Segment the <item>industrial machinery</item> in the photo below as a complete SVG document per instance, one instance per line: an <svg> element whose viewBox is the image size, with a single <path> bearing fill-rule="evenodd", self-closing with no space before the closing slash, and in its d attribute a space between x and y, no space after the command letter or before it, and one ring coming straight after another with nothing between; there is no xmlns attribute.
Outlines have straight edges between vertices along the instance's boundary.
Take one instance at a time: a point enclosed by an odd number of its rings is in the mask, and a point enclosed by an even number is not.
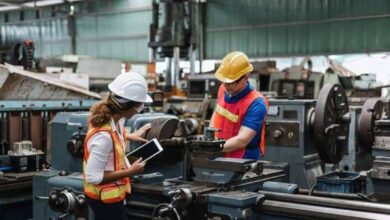
<svg viewBox="0 0 390 220"><path fill-rule="evenodd" d="M57 149L49 148L48 140L50 134L49 123L54 117L57 112L63 112L86 111L95 101L91 100L73 101L8 101L0 101L0 202L0 219L11 219L22 220L31 218L32 214L32 176L43 171L39 171L47 168L51 165L45 161L50 161L50 156L47 158L45 154Z"/></svg>
<svg viewBox="0 0 390 220"><path fill-rule="evenodd" d="M69 84L43 73L39 74L20 69L12 65L4 66L0 64L0 74L1 78L0 87L0 195L0 219L8 219L23 220L31 218L32 214L32 176L43 171L39 171L50 167L51 157L51 152L57 150L52 147L50 136L50 122L58 112L69 112L86 111L95 103L100 96L87 90Z"/></svg>
<svg viewBox="0 0 390 220"><path fill-rule="evenodd" d="M372 146L374 142L374 137L373 130L375 121L381 119L385 108L385 104L377 98L375 99L365 99L364 105L358 105L350 106L351 123L349 130L349 135L348 149L346 153L342 159L339 163L339 169L346 171L358 172L371 169L373 157L372 152Z"/></svg>
<svg viewBox="0 0 390 220"><path fill-rule="evenodd" d="M266 151L264 159L272 161L281 161L289 163L289 182L298 184L299 187L310 188L316 184L316 177L322 174L323 167L325 163L330 163L334 164L339 162L344 154L348 143L348 137L350 117L347 98L342 88L338 85L327 84L321 90L317 100L286 100L270 99L270 106L268 112L266 126Z"/></svg>
<svg viewBox="0 0 390 220"><path fill-rule="evenodd" d="M197 40L196 33L197 27L196 23L197 17L197 2L190 0L163 0L159 1L153 1L153 18L152 23L150 26L150 32L149 47L151 48L150 55L151 55L150 60L155 60L158 54L161 58L165 58L166 64L166 87L163 91L177 95L179 91L178 84L179 70L179 62L180 58L188 58L191 62L191 74L194 74L195 64L195 50L197 46Z"/></svg>
<svg viewBox="0 0 390 220"><path fill-rule="evenodd" d="M389 147L390 139L390 115L389 117L390 104L389 100L371 99L364 104L360 118L359 125L359 134L362 146L372 153L373 158L372 167L367 173L366 182L366 193L371 200L386 202L386 203L390 202L390 191L387 186L390 182L390 145Z"/></svg>
<svg viewBox="0 0 390 220"><path fill-rule="evenodd" d="M34 55L35 49L34 44L32 40L24 40L24 41L12 43L11 46L0 46L0 63L5 64L3 63L8 63L14 65L21 65L26 70L33 70L35 67L35 62Z"/></svg>
<svg viewBox="0 0 390 220"><path fill-rule="evenodd" d="M126 198L126 214L129 219L290 219L384 219L390 218L390 205L363 202L357 195L327 192L322 192L321 196L306 195L311 191L288 181L297 180L300 174L305 181L297 181L301 185L308 183L302 173L305 169L310 171L309 167L314 167L318 165L312 158L326 162L336 162L341 158L348 130L347 104L339 86L329 85L324 88L317 103L312 100L302 101L293 101L291 105L287 105L287 101L275 100L274 105L278 107L271 110L268 130L275 128L271 134L277 134L273 142L280 144L285 137L295 146L275 145L267 148L267 153L276 154L278 149L296 149L279 155L289 154L296 158L302 157L307 160L273 161L258 161L243 159L224 158L221 150L224 140L215 140L211 128L206 135L188 135L195 124L181 121L175 116L158 113L139 114L126 121L125 125L130 132L149 122L153 123L152 129L146 134L145 139L158 138L164 149L163 153L149 161L144 173L132 177L132 194ZM34 176L33 184L34 208L34 219L75 219L79 218L92 219L93 215L87 208L83 194L82 163L82 147L87 127L88 113L58 113L52 122L51 130L53 145L52 157L53 157L52 169ZM292 120L284 122L287 126L284 130L279 129L282 134L276 131L282 124L277 122L277 116L284 116ZM132 143L129 148L134 149L139 145ZM317 144L317 148L311 148L308 144ZM311 125L314 130L314 135L309 131ZM293 129L298 124L297 130ZM295 166L296 170L290 168Z"/></svg>
<svg viewBox="0 0 390 220"><path fill-rule="evenodd" d="M312 62L309 58L305 58L299 65L295 66L285 69L280 72L274 72L270 75L269 84L269 90L277 93L278 97L284 98L307 99L315 99L318 97L320 90L324 84L324 74L317 72L312 71ZM307 67L304 65L307 64Z"/></svg>
<svg viewBox="0 0 390 220"><path fill-rule="evenodd" d="M372 98L367 100L360 106L350 106L351 124L350 123L349 136L348 151L339 163L339 169L346 171L353 171L358 172L371 169L373 164L373 157L378 155L379 152L373 150L373 145L377 145L376 138L377 135L382 136L386 136L386 133L377 133L381 123L382 124L389 120L387 116L389 101L377 98Z"/></svg>
<svg viewBox="0 0 390 220"><path fill-rule="evenodd" d="M82 172L83 143L87 129L87 121L88 113L74 113L62 112L57 114L51 123L52 157L51 170L34 175L33 186L33 197L36 198L33 205L34 210L33 217L35 219L64 218L73 219L66 215L82 217L88 216L88 211L86 206L81 202L77 202L82 194ZM143 117L135 116L125 124L128 131L131 132L147 123L157 119L169 118L173 118L177 120L175 116L158 113L145 113ZM176 168L178 164L172 163L165 166L167 172L172 171L172 174L166 173L166 177L181 176L181 170ZM68 196L62 196L50 197L54 189L57 195L61 192ZM134 143L130 146L131 150L138 146ZM48 210L43 213L42 210Z"/></svg>

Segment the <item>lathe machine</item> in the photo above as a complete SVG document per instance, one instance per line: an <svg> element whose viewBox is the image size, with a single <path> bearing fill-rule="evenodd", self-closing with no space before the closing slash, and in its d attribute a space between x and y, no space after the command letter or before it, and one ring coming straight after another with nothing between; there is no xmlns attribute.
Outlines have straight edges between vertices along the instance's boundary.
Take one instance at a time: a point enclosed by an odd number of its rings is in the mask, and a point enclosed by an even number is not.
<svg viewBox="0 0 390 220"><path fill-rule="evenodd" d="M323 88L319 95L324 99L302 101L278 100L272 101L267 121L268 141L265 160L258 161L243 159L224 158L221 150L224 140L215 140L213 134L191 136L191 130L196 129L195 122L180 120L175 116L158 113L151 113L136 115L124 124L130 132L149 122L153 123L152 129L145 135L147 139L158 138L164 149L163 153L149 161L144 173L132 177L132 194L126 198L126 214L129 219L285 219L390 219L390 205L372 202L357 194L314 190L316 178L322 175L325 163L338 163L342 157L347 145L349 124L348 105L340 86L330 85ZM83 192L82 167L83 143L87 126L88 113L58 113L51 124L51 136L53 145L52 158L52 169L36 175L33 180L34 212L34 219L93 219L93 213L88 209ZM132 143L129 148L134 149L139 145ZM373 187L379 192L383 192L381 188Z"/></svg>

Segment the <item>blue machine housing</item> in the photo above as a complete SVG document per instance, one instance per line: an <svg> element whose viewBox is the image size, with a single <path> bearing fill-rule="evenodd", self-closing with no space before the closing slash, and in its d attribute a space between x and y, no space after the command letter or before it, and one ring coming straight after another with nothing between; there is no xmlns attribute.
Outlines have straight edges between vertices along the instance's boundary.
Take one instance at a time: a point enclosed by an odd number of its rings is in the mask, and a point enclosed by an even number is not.
<svg viewBox="0 0 390 220"><path fill-rule="evenodd" d="M168 140L176 147L185 147L186 151L181 161L165 164L158 161L150 161L143 174L132 177L132 194L126 198L126 214L129 219L184 219L188 220L211 219L243 220L268 219L318 219L324 216L324 208L339 219L348 219L352 216L359 216L354 208L349 209L350 204L365 209L364 215L368 218L389 217L390 207L376 207L371 203L338 199L334 201L330 198L324 198L327 203L319 203L320 199L313 196L297 195L300 190L297 186L310 186L312 179L321 174L321 162L312 143L307 125L307 115L314 104L313 100L302 100L289 103L285 101L275 101L273 106L278 106L277 111L271 111L269 117L270 129L274 131L281 126L287 125L284 131L296 131L291 135L287 135L288 143L281 140L271 140L267 152L269 161L259 161L240 159L220 158L221 150L209 151L215 147L219 148L223 140L214 140L210 141L185 138L180 142L175 138ZM61 219L70 220L76 219L71 211L69 216L63 211L56 211L44 197L49 197L49 202L53 191L68 189L78 198L82 198L83 185L82 172L82 156L70 152L67 146L71 138L80 137L74 134L86 135L88 113L58 113L51 124L52 160L52 170L38 173L33 180L33 196L39 198L34 200L33 211L34 220L38 220L61 217ZM125 123L127 130L134 131L145 124L156 119L164 118L171 119L177 117L158 113L150 113L135 116ZM87 208L85 219L93 219L92 213ZM134 149L139 145L131 143L130 148ZM173 147L168 144L162 147ZM287 122L282 120L287 117ZM296 184L281 183L288 182Z"/></svg>
<svg viewBox="0 0 390 220"><path fill-rule="evenodd" d="M83 112L73 113L65 112L59 112L51 122L51 161L52 169L49 171L43 171L33 177L33 197L47 197L52 189L59 189L67 187L78 193L83 193L82 164L82 155L72 155L67 148L67 144L74 134L79 133L83 135L87 132L88 124L88 120L89 112ZM162 177L167 178L180 177L183 171L183 163L166 165L162 169L161 165L155 166L147 166L145 170L146 176L134 177L145 182L162 182ZM129 132L135 131L142 126L158 118L177 118L171 115L166 115L162 113L147 113L140 115L136 115L125 122L125 126ZM46 219L53 217L57 217L63 214L63 213L53 211L49 206L47 200L43 199L38 199L34 201L33 210L33 216L35 220ZM139 143L131 143L130 149L134 149L140 145ZM62 219L71 219L74 217L68 216ZM161 173L154 173L158 170Z"/></svg>
<svg viewBox="0 0 390 220"><path fill-rule="evenodd" d="M243 175L254 161L236 159L232 161L224 159L216 159L214 163L222 163L240 170L241 176L237 175L237 171L227 171L223 164L221 169L209 169L204 171L217 173L218 178L208 178L207 182L201 174L196 177L197 183L185 180L187 169L185 162L187 155L182 160L176 163L162 164L157 161L148 163L143 175L133 176L133 187L132 194L128 199L127 212L131 219L149 216L151 212L151 207L156 207L160 204L169 203L172 197L171 192L183 189L187 189L200 196L201 200L210 202L201 204L191 205L187 208L199 210L198 214L202 216L204 212L215 210L217 216L222 208L232 213L228 214L234 219L241 219L246 216L250 219L257 219L257 214L249 215L248 210L255 204L256 198L264 197L255 191L261 189L261 183L263 179L272 179L278 181L283 179L287 164L266 164L273 169L267 169L262 176L249 172L244 179ZM33 211L33 218L37 220L61 217L63 219L75 219L72 215L65 216L63 212L53 210L46 198L50 195L53 190L64 189L69 189L77 195L81 195L83 191L82 168L82 156L70 154L67 144L77 133L84 136L87 129L87 123L88 113L70 113L62 112L57 114L51 124L51 139L52 169L34 176L33 183L33 196L39 199L34 200ZM158 113L146 113L148 114L137 115L126 121L125 126L129 132L134 131L145 124L159 118L176 118L175 116ZM216 193L218 187L224 188L233 187L230 182L235 182L235 191L227 193ZM199 172L201 166L193 164L195 172ZM139 145L132 143L129 149L134 149ZM88 219L92 219L93 216L89 210ZM244 193L240 190L247 190L252 192ZM213 194L207 195L208 192L216 192ZM200 219L194 215L192 219Z"/></svg>
<svg viewBox="0 0 390 220"><path fill-rule="evenodd" d="M271 161L289 162L289 182L294 183L303 188L310 188L316 184L316 177L322 175L321 160L315 147L314 141L310 132L312 132L308 125L309 123L309 116L310 111L314 110L315 104L315 100L270 100L270 106L267 117L266 143L267 143L266 153L264 159Z"/></svg>
<svg viewBox="0 0 390 220"><path fill-rule="evenodd" d="M50 154L50 149L46 148L46 138L49 136L47 130L49 122L57 112L72 112L88 110L98 100L91 100L87 99L85 100L4 100L0 101L0 137L0 170L4 172L0 174L0 219L7 219L20 220L31 219L33 211L32 182L33 175L40 175L46 171L36 171L42 168L45 156L43 153L33 155L14 154L12 146L16 142L27 140L32 142L34 148ZM27 160L27 164L19 162ZM12 156L7 155L12 150Z"/></svg>

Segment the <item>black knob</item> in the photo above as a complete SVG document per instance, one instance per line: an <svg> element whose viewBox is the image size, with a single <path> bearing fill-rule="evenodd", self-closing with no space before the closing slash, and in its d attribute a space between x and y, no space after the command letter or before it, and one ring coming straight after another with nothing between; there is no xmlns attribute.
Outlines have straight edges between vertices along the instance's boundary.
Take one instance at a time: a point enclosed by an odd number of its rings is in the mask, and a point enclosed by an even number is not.
<svg viewBox="0 0 390 220"><path fill-rule="evenodd" d="M59 172L59 176L65 176L69 175L68 171L64 170L62 170Z"/></svg>

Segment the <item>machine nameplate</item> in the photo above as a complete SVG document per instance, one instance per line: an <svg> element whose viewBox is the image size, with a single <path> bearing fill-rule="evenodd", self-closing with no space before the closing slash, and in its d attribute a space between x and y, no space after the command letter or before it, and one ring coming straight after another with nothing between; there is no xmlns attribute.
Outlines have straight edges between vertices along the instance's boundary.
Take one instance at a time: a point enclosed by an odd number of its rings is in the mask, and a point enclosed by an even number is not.
<svg viewBox="0 0 390 220"><path fill-rule="evenodd" d="M279 114L279 106L269 106L269 108L267 114L267 115L272 116L278 116Z"/></svg>

